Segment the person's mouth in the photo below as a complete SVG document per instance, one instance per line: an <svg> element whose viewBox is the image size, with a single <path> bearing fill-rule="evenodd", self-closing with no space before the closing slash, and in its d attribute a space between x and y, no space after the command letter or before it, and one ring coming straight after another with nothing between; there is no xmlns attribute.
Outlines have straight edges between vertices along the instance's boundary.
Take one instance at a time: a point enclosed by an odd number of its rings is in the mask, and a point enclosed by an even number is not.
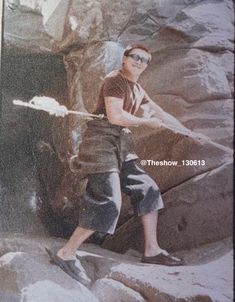
<svg viewBox="0 0 235 302"><path fill-rule="evenodd" d="M141 69L141 65L132 64L134 65L132 65L134 68Z"/></svg>

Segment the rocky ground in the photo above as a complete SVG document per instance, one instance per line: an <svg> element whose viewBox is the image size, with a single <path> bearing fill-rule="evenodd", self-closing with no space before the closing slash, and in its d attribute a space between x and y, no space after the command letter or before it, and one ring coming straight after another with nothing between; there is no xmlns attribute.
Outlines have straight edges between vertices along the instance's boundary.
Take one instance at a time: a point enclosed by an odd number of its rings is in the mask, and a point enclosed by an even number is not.
<svg viewBox="0 0 235 302"><path fill-rule="evenodd" d="M77 301L128 302L146 301L153 302L185 302L226 302L233 301L233 255L231 238L215 243L202 246L196 249L178 252L176 256L183 256L186 261L186 266L180 267L169 267L144 264L140 263L141 253L129 249L126 254L118 254L91 244L84 244L82 248L77 254L91 281L90 286L86 287L68 276L56 266L49 263L47 255L44 250L45 245L55 251L63 244L64 240L53 238L30 237L17 234L10 235L5 233L1 235L0 252L0 288L1 302L73 302Z"/></svg>

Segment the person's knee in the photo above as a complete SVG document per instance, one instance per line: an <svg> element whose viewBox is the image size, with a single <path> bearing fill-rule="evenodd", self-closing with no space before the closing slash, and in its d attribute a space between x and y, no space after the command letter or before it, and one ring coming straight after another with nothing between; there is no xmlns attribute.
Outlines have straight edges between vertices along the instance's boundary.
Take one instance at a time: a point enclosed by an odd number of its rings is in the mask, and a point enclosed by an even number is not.
<svg viewBox="0 0 235 302"><path fill-rule="evenodd" d="M148 208L150 207L151 208L158 202L160 195L161 194L159 188L155 182L155 181L150 178L149 179L149 180L143 184L142 188L136 192L135 196L134 200L135 199L139 205L139 207Z"/></svg>
<svg viewBox="0 0 235 302"><path fill-rule="evenodd" d="M148 191L150 191L157 196L159 195L160 191L159 187L158 186L155 181L151 179L151 182L148 183Z"/></svg>
<svg viewBox="0 0 235 302"><path fill-rule="evenodd" d="M159 196L160 192L160 190L158 186L154 180L152 178L148 177L147 177L143 183L143 188L142 193L144 196L149 195L154 196L156 198Z"/></svg>

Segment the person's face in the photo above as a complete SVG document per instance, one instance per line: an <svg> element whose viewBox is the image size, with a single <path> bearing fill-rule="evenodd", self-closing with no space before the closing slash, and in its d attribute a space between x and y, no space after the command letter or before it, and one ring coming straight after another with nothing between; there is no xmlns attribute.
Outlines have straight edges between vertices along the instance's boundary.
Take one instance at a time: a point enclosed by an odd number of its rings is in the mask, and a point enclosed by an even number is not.
<svg viewBox="0 0 235 302"><path fill-rule="evenodd" d="M141 49L133 49L128 55L123 57L123 62L124 66L123 67L132 74L135 75L140 75L146 68L148 64L149 58L149 54L145 51Z"/></svg>

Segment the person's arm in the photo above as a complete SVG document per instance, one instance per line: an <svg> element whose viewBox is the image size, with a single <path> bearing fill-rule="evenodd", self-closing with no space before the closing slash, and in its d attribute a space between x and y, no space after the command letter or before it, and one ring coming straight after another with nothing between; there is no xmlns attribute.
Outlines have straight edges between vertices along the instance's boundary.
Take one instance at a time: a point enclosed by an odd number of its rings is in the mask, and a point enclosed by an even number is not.
<svg viewBox="0 0 235 302"><path fill-rule="evenodd" d="M166 112L158 105L153 101L150 99L149 101L149 105L152 113L150 117L156 117L160 119L163 123L178 127L182 127L186 129L177 119L170 114Z"/></svg>
<svg viewBox="0 0 235 302"><path fill-rule="evenodd" d="M182 125L178 120L169 114L164 111L164 110L153 102L151 109L154 109L154 114L150 117L137 117L129 113L123 109L123 99L118 98L114 97L105 97L105 104L107 116L110 123L113 124L126 127L132 126L137 127L143 125L153 128L165 128L169 129L175 133L179 133L187 137L192 137L195 139L206 139L203 134L196 133L196 134Z"/></svg>
<svg viewBox="0 0 235 302"><path fill-rule="evenodd" d="M177 133L187 134L187 135L192 132L191 131L179 122L175 117L170 114L166 112L146 95L147 102L142 105L144 109L144 110L147 114L145 115L144 113L143 117L147 117L148 116L151 120L155 120L153 119L156 118L161 122L163 127L170 129L174 132Z"/></svg>
<svg viewBox="0 0 235 302"><path fill-rule="evenodd" d="M137 127L141 125L144 125L156 128L157 127L161 127L161 124L159 120L155 117L154 119L141 117L137 117L131 114L124 110L123 109L123 104L124 100L119 98L113 97L105 97L105 104L107 116L110 123L113 124L126 127L133 126Z"/></svg>

